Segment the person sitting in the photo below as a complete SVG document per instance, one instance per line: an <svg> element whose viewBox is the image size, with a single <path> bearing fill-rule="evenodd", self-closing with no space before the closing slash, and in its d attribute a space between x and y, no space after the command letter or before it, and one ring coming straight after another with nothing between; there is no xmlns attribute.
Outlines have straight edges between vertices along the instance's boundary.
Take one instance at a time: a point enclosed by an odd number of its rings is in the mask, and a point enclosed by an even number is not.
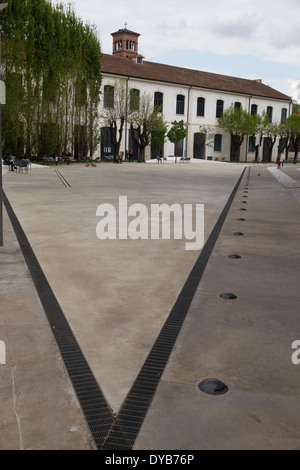
<svg viewBox="0 0 300 470"><path fill-rule="evenodd" d="M115 163L122 163L122 159L120 155L118 154L114 159Z"/></svg>
<svg viewBox="0 0 300 470"><path fill-rule="evenodd" d="M11 158L9 163L11 171L13 171L17 169L17 165L16 167L14 160L12 159Z"/></svg>

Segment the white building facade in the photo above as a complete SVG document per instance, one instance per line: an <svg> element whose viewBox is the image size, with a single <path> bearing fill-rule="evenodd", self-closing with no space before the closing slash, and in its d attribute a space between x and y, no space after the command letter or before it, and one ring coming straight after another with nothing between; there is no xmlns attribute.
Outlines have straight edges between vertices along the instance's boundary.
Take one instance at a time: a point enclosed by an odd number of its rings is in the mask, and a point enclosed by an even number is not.
<svg viewBox="0 0 300 470"><path fill-rule="evenodd" d="M104 99L107 91L112 92L116 82L121 79L126 81L126 85L140 96L145 92L153 97L153 104L159 104L169 129L172 121L184 121L188 131L187 137L180 143L177 156L206 159L233 161L234 154L230 135L218 126L218 119L224 111L232 105L241 107L251 113L261 114L264 110L268 115L271 122L278 123L285 119L290 115L292 108L292 102L291 98L265 85L259 80L249 80L148 62L138 53L138 40L139 34L125 29L112 33L113 39L113 55L103 54L102 61L102 90ZM145 159L156 158L158 152L165 157L174 155L174 144L168 141L162 146L149 146L146 150ZM252 162L255 156L251 138L245 137L240 152L240 161ZM129 125L125 122L123 135L120 150L124 155L130 146L134 148L135 159L138 151L131 138L129 131ZM109 141L109 136L103 122L102 139L98 152L101 157L114 152ZM264 149L267 137L263 138L260 159L264 161ZM277 158L277 141L273 148L272 161ZM210 138L203 132L203 128L210 129ZM101 108L107 106L107 100L102 99Z"/></svg>

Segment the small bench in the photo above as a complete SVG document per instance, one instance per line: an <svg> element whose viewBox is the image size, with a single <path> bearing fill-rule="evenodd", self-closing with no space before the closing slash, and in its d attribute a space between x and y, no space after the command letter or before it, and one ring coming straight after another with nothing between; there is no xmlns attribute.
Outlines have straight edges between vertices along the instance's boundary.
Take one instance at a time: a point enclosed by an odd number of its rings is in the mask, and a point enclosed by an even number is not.
<svg viewBox="0 0 300 470"><path fill-rule="evenodd" d="M31 167L31 161L28 159L23 159L15 162L15 166L18 172L21 173L28 173L28 168Z"/></svg>

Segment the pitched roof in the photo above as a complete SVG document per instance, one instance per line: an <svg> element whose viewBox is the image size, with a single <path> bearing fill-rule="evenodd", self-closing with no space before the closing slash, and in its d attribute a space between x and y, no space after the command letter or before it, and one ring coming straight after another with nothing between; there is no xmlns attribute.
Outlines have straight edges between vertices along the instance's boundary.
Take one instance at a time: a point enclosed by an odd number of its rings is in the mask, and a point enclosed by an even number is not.
<svg viewBox="0 0 300 470"><path fill-rule="evenodd" d="M103 54L101 72L114 75L175 84L209 89L214 90L230 92L280 100L291 101L290 97L258 81L234 77L218 74L174 66L145 61L140 65L126 58L122 58L107 54Z"/></svg>
<svg viewBox="0 0 300 470"><path fill-rule="evenodd" d="M110 34L113 36L120 33L129 34L133 34L137 36L140 36L140 34L133 31L126 29L128 28L122 28L124 29L119 29L119 30L113 33Z"/></svg>

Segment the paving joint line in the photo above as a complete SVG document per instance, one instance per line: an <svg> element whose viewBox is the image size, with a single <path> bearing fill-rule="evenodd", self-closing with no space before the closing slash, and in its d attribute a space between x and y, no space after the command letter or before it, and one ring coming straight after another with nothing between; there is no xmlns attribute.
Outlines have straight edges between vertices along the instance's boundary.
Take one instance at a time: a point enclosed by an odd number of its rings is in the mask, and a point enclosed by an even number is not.
<svg viewBox="0 0 300 470"><path fill-rule="evenodd" d="M61 173L58 169L55 169L56 173L59 177L65 186L66 187L70 187L71 189L71 186L66 179Z"/></svg>

